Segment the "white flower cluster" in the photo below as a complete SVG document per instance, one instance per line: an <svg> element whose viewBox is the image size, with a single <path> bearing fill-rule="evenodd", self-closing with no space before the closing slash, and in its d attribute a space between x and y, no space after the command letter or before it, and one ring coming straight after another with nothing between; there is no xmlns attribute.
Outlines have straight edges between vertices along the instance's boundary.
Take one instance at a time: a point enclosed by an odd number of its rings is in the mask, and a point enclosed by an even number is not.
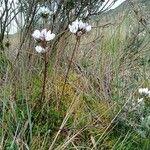
<svg viewBox="0 0 150 150"><path fill-rule="evenodd" d="M143 95L141 96L146 96L150 97L150 90L147 88L139 88L139 91L138 89L139 94Z"/></svg>
<svg viewBox="0 0 150 150"><path fill-rule="evenodd" d="M71 25L69 25L69 28L70 32L75 33L73 34L81 35L85 33L90 31L91 29L91 25L87 24L89 23L83 23L80 19L80 22L78 19L74 21L74 23L73 21ZM79 33L81 34L78 34Z"/></svg>
<svg viewBox="0 0 150 150"><path fill-rule="evenodd" d="M55 38L55 34L53 32L52 34L50 30L48 31L45 29L44 29L40 32L39 30L35 30L32 35L33 36L35 40L48 41L49 41Z"/></svg>
<svg viewBox="0 0 150 150"><path fill-rule="evenodd" d="M49 14L50 12L48 8L46 7L41 7L41 13L45 14Z"/></svg>
<svg viewBox="0 0 150 150"><path fill-rule="evenodd" d="M35 47L36 52L40 53L44 53L47 52L47 48L43 48L42 46L38 45Z"/></svg>
<svg viewBox="0 0 150 150"><path fill-rule="evenodd" d="M32 35L35 40L41 43L41 45L36 46L35 49L38 53L42 53L46 52L47 48L46 46L46 42L53 40L55 38L55 34L53 33L51 33L50 29L48 32L47 29L44 29L40 32L39 30L35 30Z"/></svg>
<svg viewBox="0 0 150 150"><path fill-rule="evenodd" d="M52 11L50 11L48 7L42 6L44 7L40 7L38 11L38 14L42 16L41 17L46 19L47 18L51 15L52 15Z"/></svg>
<svg viewBox="0 0 150 150"><path fill-rule="evenodd" d="M41 44L39 46L38 44L35 48L35 50L39 53L44 53L46 52L48 48L46 46L48 41L50 41L54 39L55 38L55 34L53 33L51 33L50 29L48 32L47 29L44 29L40 31L39 30L35 30L32 35L33 38L39 43ZM78 36L80 36L85 33L90 31L91 29L91 25L87 24L89 23L84 23L80 20L79 22L78 19L75 21L71 23L73 24L69 25L70 32L76 34ZM46 14L48 11L49 10L45 8L44 12L45 11Z"/></svg>

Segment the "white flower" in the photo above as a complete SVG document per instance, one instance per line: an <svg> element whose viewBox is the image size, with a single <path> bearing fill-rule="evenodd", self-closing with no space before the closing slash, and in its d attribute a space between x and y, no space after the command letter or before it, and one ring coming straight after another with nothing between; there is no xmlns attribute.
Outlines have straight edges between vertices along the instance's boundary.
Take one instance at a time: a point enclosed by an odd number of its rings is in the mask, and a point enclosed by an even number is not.
<svg viewBox="0 0 150 150"><path fill-rule="evenodd" d="M47 34L47 30L46 29L43 29L42 31L41 29L40 38L43 42L44 41Z"/></svg>
<svg viewBox="0 0 150 150"><path fill-rule="evenodd" d="M148 95L149 91L148 88L139 88L139 90L138 90L141 95Z"/></svg>
<svg viewBox="0 0 150 150"><path fill-rule="evenodd" d="M87 24L89 23L84 23L81 21L79 21L79 29L82 30L86 30L84 31L89 32L91 29L91 25Z"/></svg>
<svg viewBox="0 0 150 150"><path fill-rule="evenodd" d="M91 31L92 28L91 25L87 25L86 28L86 29L87 32Z"/></svg>
<svg viewBox="0 0 150 150"><path fill-rule="evenodd" d="M72 25L69 25L70 32L75 33L78 31L78 20L77 20L73 22L72 21Z"/></svg>
<svg viewBox="0 0 150 150"><path fill-rule="evenodd" d="M41 12L45 14L49 13L49 9L46 7L42 7L41 10Z"/></svg>
<svg viewBox="0 0 150 150"><path fill-rule="evenodd" d="M44 40L49 41L55 38L55 34L53 32L52 34L50 30L46 33L45 38L46 39Z"/></svg>
<svg viewBox="0 0 150 150"><path fill-rule="evenodd" d="M40 34L41 34L39 30L35 30L32 35L34 39L40 39Z"/></svg>
<svg viewBox="0 0 150 150"><path fill-rule="evenodd" d="M44 29L40 32L39 30L35 30L32 35L35 39L36 40L49 41L55 38L55 34L53 33L51 33L50 29L48 32L47 29Z"/></svg>
<svg viewBox="0 0 150 150"><path fill-rule="evenodd" d="M84 23L80 20L78 23L79 29L85 29L86 28L86 24Z"/></svg>
<svg viewBox="0 0 150 150"><path fill-rule="evenodd" d="M78 32L82 31L82 34L86 32L89 32L91 29L91 25L87 24L89 23L84 23L80 20L79 22L78 19L74 21L74 23L73 21L71 25L69 25L69 28L70 32L71 32L75 34Z"/></svg>
<svg viewBox="0 0 150 150"><path fill-rule="evenodd" d="M40 46L36 46L35 49L38 53L42 53L46 52L46 48L45 50L44 48Z"/></svg>
<svg viewBox="0 0 150 150"><path fill-rule="evenodd" d="M78 27L71 25L73 26L69 25L70 32L75 33L78 31Z"/></svg>
<svg viewBox="0 0 150 150"><path fill-rule="evenodd" d="M51 14L51 11L46 7L41 7L40 10L41 13L46 15Z"/></svg>

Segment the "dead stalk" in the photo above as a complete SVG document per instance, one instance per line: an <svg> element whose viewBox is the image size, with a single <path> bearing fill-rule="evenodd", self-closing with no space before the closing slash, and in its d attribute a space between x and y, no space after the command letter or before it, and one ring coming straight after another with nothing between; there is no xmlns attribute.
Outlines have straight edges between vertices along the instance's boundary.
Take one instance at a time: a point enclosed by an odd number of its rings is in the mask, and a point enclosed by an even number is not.
<svg viewBox="0 0 150 150"><path fill-rule="evenodd" d="M44 74L42 87L41 100L42 102L45 98L45 94L46 82L47 78L48 64L48 52L45 52L44 55L44 73L42 74Z"/></svg>
<svg viewBox="0 0 150 150"><path fill-rule="evenodd" d="M71 57L70 61L68 65L67 73L66 73L64 82L61 95L59 99L58 98L57 107L58 109L60 104L62 97L63 99L65 88L69 74L71 67L73 59L75 55L75 52L77 52L80 44L80 37L78 36L77 35L76 40L75 47L74 47Z"/></svg>

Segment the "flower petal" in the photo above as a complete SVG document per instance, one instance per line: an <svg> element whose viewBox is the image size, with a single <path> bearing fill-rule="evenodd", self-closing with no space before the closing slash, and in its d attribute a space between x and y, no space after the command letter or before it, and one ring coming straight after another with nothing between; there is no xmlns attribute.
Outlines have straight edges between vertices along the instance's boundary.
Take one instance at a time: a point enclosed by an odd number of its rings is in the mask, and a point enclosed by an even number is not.
<svg viewBox="0 0 150 150"><path fill-rule="evenodd" d="M37 40L38 39L40 39L40 34L41 34L39 30L35 30L32 35L33 38Z"/></svg>
<svg viewBox="0 0 150 150"><path fill-rule="evenodd" d="M87 25L80 20L79 23L79 29L81 29L85 30L86 26Z"/></svg>
<svg viewBox="0 0 150 150"><path fill-rule="evenodd" d="M82 22L82 20L79 21L77 18L74 22L73 21L71 25L69 25L69 28L70 32L75 33L76 33L80 31L85 31L81 33L89 32L91 29L92 28L91 25L90 25L87 23Z"/></svg>
<svg viewBox="0 0 150 150"><path fill-rule="evenodd" d="M139 88L138 92L139 90L139 94L144 95L142 94L147 95L150 94L147 92L149 92L148 88Z"/></svg>
<svg viewBox="0 0 150 150"><path fill-rule="evenodd" d="M92 28L91 25L87 25L89 26L86 26L86 30L87 32L91 31Z"/></svg>
<svg viewBox="0 0 150 150"><path fill-rule="evenodd" d="M45 6L42 10L42 13L45 14L49 14L49 9L46 7Z"/></svg>
<svg viewBox="0 0 150 150"><path fill-rule="evenodd" d="M79 24L79 22L77 18L73 23L72 21L72 25L78 26Z"/></svg>
<svg viewBox="0 0 150 150"><path fill-rule="evenodd" d="M50 32L52 31L48 31L45 38L46 41L49 41L55 38L55 34L53 33Z"/></svg>
<svg viewBox="0 0 150 150"><path fill-rule="evenodd" d="M45 40L46 34L47 34L47 30L45 29L43 29L40 34L40 38L41 40Z"/></svg>
<svg viewBox="0 0 150 150"><path fill-rule="evenodd" d="M73 30L73 26L71 25L69 25L69 29L71 33Z"/></svg>
<svg viewBox="0 0 150 150"><path fill-rule="evenodd" d="M75 33L78 31L78 26L74 25L69 25L69 28L70 32Z"/></svg>
<svg viewBox="0 0 150 150"><path fill-rule="evenodd" d="M50 29L47 33L47 34L51 34L52 33Z"/></svg>
<svg viewBox="0 0 150 150"><path fill-rule="evenodd" d="M35 49L38 53L46 52L45 51L45 49L44 48L40 46L36 46Z"/></svg>

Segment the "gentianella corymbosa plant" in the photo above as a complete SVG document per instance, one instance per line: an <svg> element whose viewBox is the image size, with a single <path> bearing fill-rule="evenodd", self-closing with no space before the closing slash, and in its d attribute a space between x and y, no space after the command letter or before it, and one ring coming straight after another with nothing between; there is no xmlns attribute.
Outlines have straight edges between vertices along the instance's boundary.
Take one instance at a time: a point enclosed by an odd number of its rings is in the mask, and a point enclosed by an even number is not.
<svg viewBox="0 0 150 150"><path fill-rule="evenodd" d="M35 40L37 43L36 47L35 48L36 52L41 53L43 54L44 58L45 65L44 72L43 85L42 87L41 100L45 99L45 88L47 76L48 60L48 49L49 51L48 42L49 42L55 38L55 34L50 31L51 30L44 29L43 30L39 31L41 30L35 30L32 35L32 36Z"/></svg>
<svg viewBox="0 0 150 150"><path fill-rule="evenodd" d="M55 38L55 34L53 33L51 33L50 29L48 32L47 29L42 29L44 30L39 31L41 30L35 30L32 35L35 40L36 40L38 44L35 48L35 50L39 53L44 53L48 50L47 46L47 42L48 42L54 39Z"/></svg>
<svg viewBox="0 0 150 150"><path fill-rule="evenodd" d="M69 31L75 35L76 37L76 43L71 56L70 61L68 65L67 71L65 77L64 84L62 89L62 93L60 99L63 97L66 83L68 78L70 69L72 64L72 61L76 52L76 50L77 52L80 44L80 40L83 34L84 35L85 33L89 33L87 32L91 31L92 28L91 25L87 24L89 23L85 23L81 20L77 20L79 19L76 20L70 24L69 25ZM58 106L60 102L59 100L58 104Z"/></svg>

